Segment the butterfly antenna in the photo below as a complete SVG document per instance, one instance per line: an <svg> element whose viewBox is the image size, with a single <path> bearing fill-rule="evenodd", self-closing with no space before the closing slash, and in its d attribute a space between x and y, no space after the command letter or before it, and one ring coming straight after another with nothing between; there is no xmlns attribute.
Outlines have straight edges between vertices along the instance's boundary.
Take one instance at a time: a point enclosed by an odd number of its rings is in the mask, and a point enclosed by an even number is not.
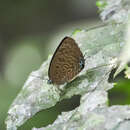
<svg viewBox="0 0 130 130"><path fill-rule="evenodd" d="M87 31L93 30L94 29L103 27L107 25L108 24L101 24L99 25L98 25L88 28Z"/></svg>
<svg viewBox="0 0 130 130"><path fill-rule="evenodd" d="M87 56L87 52L85 52L83 56L85 61L87 61L85 60L91 56Z"/></svg>

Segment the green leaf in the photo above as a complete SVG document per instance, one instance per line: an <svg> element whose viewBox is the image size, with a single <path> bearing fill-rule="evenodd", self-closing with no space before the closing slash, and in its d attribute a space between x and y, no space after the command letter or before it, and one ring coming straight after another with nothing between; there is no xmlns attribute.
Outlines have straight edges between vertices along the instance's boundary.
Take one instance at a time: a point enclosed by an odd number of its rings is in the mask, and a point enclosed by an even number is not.
<svg viewBox="0 0 130 130"><path fill-rule="evenodd" d="M106 96L103 101L101 96L105 97L101 94L113 87L113 84L108 82L109 75L112 69L117 66L117 59L119 55L122 46L119 45L123 42L124 42L124 30L123 32L124 25L120 24L119 26L113 25L108 25L98 28L93 29L88 31L83 30L79 30L74 33L73 33L71 37L75 39L76 42L80 48L83 53L87 55L84 68L75 79L71 82L70 83L59 86L58 86L47 84L48 74L48 69L51 58L51 56L46 60L38 70L31 73L27 80L22 89L12 104L8 112L8 116L6 120L6 122L8 130L16 129L38 112L44 109L45 109L49 108L53 106L58 102L66 98L70 98L74 95L81 95L83 99L84 94L90 93L94 93L100 95L99 97L94 97L100 100L99 101L98 103L101 107L104 103L106 107L107 101L108 103ZM103 121L102 116L100 121L97 122L101 122ZM91 104L95 109L98 105L94 106ZM97 90L101 92L98 93Z"/></svg>

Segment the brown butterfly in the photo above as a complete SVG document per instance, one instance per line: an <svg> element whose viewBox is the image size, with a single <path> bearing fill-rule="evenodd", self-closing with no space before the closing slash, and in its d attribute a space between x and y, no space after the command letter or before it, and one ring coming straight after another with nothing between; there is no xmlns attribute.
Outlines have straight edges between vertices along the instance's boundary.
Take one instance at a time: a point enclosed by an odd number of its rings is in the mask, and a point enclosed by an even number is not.
<svg viewBox="0 0 130 130"><path fill-rule="evenodd" d="M85 64L85 60L83 55L74 39L73 39L69 37L65 37L61 42L57 48L51 60L48 73L49 78L48 83L50 83L58 85L64 84L64 83L72 81L79 72L83 69Z"/></svg>

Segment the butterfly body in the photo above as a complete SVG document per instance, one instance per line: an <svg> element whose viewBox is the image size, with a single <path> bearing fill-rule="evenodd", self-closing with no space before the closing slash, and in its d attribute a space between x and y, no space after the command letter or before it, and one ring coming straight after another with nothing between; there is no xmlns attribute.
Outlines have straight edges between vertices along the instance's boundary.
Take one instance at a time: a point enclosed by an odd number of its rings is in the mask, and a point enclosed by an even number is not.
<svg viewBox="0 0 130 130"><path fill-rule="evenodd" d="M65 37L61 42L57 48L54 54L50 63L48 74L49 78L49 83L52 83L58 85L63 84L67 82L69 82L84 68L85 62L84 57L78 46L75 41L75 40L69 37Z"/></svg>

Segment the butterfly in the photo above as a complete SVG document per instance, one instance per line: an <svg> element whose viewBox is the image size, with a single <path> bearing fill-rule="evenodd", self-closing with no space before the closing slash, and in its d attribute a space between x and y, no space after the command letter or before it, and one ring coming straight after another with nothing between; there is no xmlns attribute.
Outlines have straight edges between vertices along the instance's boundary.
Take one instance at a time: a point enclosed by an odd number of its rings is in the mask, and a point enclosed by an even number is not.
<svg viewBox="0 0 130 130"><path fill-rule="evenodd" d="M62 84L67 83L73 80L80 71L84 68L85 64L85 60L83 55L80 49L74 39L70 37L65 37L60 43L56 50L55 51L52 58L49 66L48 75L49 78L48 83L51 84L61 85Z"/></svg>

